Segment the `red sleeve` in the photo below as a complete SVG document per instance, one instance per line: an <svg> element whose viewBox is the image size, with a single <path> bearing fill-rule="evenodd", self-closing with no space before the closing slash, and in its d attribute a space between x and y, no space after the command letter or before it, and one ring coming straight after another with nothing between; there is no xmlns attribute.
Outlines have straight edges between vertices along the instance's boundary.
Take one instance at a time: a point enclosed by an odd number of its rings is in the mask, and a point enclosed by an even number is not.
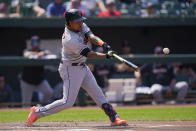
<svg viewBox="0 0 196 131"><path fill-rule="evenodd" d="M120 17L121 15L121 14L118 10L117 12L116 10L115 15Z"/></svg>
<svg viewBox="0 0 196 131"><path fill-rule="evenodd" d="M98 16L100 18L106 17L105 16L105 12L100 12Z"/></svg>

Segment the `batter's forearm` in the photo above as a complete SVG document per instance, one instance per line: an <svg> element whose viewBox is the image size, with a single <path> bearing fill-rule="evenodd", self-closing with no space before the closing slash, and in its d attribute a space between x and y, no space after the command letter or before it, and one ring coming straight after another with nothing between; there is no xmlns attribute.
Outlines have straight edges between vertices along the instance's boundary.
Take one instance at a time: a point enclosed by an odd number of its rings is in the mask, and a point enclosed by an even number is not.
<svg viewBox="0 0 196 131"><path fill-rule="evenodd" d="M95 52L92 51L88 53L87 56L89 58L98 59L102 59L106 58L106 54Z"/></svg>
<svg viewBox="0 0 196 131"><path fill-rule="evenodd" d="M92 34L89 36L89 41L95 45L102 46L104 42L102 41L104 40L102 40L98 37Z"/></svg>
<svg viewBox="0 0 196 131"><path fill-rule="evenodd" d="M102 46L104 50L108 51L111 50L110 44L109 46L106 42L104 42L98 37L93 34L91 34L88 36L88 40L92 43L99 46Z"/></svg>

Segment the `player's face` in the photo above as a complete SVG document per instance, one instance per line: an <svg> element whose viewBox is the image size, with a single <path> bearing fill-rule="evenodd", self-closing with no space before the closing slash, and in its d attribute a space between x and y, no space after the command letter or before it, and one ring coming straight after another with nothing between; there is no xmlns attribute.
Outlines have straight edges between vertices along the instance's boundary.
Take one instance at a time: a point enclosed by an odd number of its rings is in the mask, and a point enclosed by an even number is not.
<svg viewBox="0 0 196 131"><path fill-rule="evenodd" d="M78 32L82 30L83 21L77 22L75 22L71 21L70 24L70 29L71 29L76 32Z"/></svg>
<svg viewBox="0 0 196 131"><path fill-rule="evenodd" d="M33 45L31 46L33 51L38 51L40 49L40 45L35 45L37 46Z"/></svg>

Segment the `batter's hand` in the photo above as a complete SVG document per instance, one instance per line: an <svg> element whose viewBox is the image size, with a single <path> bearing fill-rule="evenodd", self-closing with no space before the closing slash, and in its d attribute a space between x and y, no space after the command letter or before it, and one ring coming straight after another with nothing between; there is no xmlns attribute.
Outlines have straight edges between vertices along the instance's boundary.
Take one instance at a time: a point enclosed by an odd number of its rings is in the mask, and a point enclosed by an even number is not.
<svg viewBox="0 0 196 131"><path fill-rule="evenodd" d="M102 46L104 50L108 51L111 50L111 46L109 45L105 42L104 42Z"/></svg>
<svg viewBox="0 0 196 131"><path fill-rule="evenodd" d="M109 59L113 57L112 53L113 55L115 53L116 55L116 52L111 50L109 50L106 55L106 58Z"/></svg>

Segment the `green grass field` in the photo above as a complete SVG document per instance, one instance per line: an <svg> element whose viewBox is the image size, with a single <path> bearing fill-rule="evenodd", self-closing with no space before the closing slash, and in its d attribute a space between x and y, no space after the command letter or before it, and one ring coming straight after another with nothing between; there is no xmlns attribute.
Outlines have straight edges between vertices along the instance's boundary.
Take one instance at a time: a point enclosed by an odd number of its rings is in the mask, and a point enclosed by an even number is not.
<svg viewBox="0 0 196 131"><path fill-rule="evenodd" d="M195 121L196 119L196 108L192 107L187 107L183 108L154 108L134 109L117 109L117 111L121 117L122 118L128 121ZM71 122L73 121L77 122L98 121L109 121L109 120L106 116L102 110L98 109L76 110L66 110L56 114L43 118L39 119L38 122ZM0 122L25 122L28 114L30 112L26 111L20 111L16 110L18 111L0 111Z"/></svg>

